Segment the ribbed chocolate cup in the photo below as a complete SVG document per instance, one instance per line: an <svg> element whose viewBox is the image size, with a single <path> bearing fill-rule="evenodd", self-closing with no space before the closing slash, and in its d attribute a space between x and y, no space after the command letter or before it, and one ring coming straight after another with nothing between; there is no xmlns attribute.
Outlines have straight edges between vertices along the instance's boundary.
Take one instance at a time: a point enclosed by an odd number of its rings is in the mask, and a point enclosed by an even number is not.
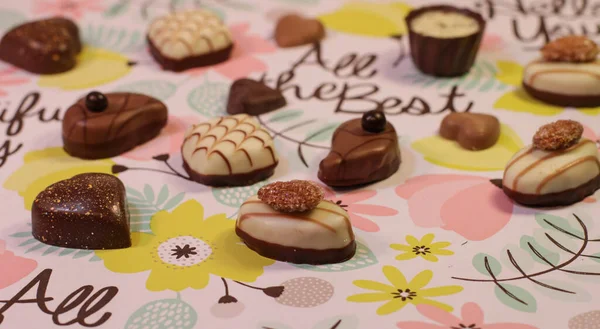
<svg viewBox="0 0 600 329"><path fill-rule="evenodd" d="M425 74L441 77L451 77L460 76L468 72L473 65L478 52L485 28L486 23L482 16L477 13L467 9L444 5L437 5L423 7L410 12L405 19L409 33L409 37L411 56L416 67ZM465 37L449 38L439 38L427 36L417 33L412 28L412 21L417 17L429 11L457 12L473 18L480 24L480 28L478 32Z"/></svg>

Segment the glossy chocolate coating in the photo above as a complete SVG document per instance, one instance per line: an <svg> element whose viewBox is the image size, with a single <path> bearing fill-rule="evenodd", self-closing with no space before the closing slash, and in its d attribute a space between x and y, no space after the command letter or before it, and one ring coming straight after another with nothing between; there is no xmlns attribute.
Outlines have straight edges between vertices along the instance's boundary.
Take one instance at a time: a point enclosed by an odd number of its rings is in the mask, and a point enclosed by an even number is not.
<svg viewBox="0 0 600 329"><path fill-rule="evenodd" d="M124 185L119 179L112 175L97 173L85 173L53 184L38 194L32 205L32 232L35 239L50 245L79 249L111 249L126 248L131 246L129 223L129 215L126 200L126 194Z"/></svg>
<svg viewBox="0 0 600 329"><path fill-rule="evenodd" d="M373 133L366 131L362 128L362 119L358 118L343 123L334 133L332 140L332 148L329 154L320 163L318 176L321 181L330 186L349 186L365 184L381 180L393 175L399 168L401 160L397 134L393 126L388 122L381 133Z"/></svg>
<svg viewBox="0 0 600 329"><path fill-rule="evenodd" d="M98 159L116 156L150 140L159 134L161 129L166 125L168 114L165 104L154 98L145 95L129 93L110 93L105 95L108 103L107 108L100 112L94 112L89 110L86 105L86 96L80 99L68 109L63 120L62 132L65 151L73 156L88 159Z"/></svg>
<svg viewBox="0 0 600 329"><path fill-rule="evenodd" d="M244 78L235 81L231 86L227 106L227 113L234 115L235 114L245 113L254 116L264 114L279 109L287 104L285 99L282 93L267 86L260 82Z"/></svg>
<svg viewBox="0 0 600 329"><path fill-rule="evenodd" d="M498 119L491 115L475 113L451 113L444 118L440 126L439 134L444 138L457 141L460 146L465 149L474 151L487 149L495 145L500 136L500 123Z"/></svg>
<svg viewBox="0 0 600 329"><path fill-rule="evenodd" d="M0 59L11 64L30 72L40 74L54 74L68 71L76 66L76 56L82 49L78 28L73 21L63 18L51 18L26 23L15 27L6 33L0 41Z"/></svg>
<svg viewBox="0 0 600 329"><path fill-rule="evenodd" d="M425 74L442 77L449 77L460 76L468 72L474 64L485 29L486 23L481 15L466 8L461 8L445 5L435 5L420 8L412 11L407 15L405 19L409 32L409 39L411 56L416 67ZM480 24L480 29L478 33L462 37L448 38L439 38L423 35L412 30L412 23L414 19L423 14L431 11L452 12L456 12L475 19Z"/></svg>
<svg viewBox="0 0 600 329"><path fill-rule="evenodd" d="M502 185L503 192L512 200L520 204L531 207L550 207L567 206L581 201L593 194L600 189L600 174L597 177L587 182L580 186L560 192L545 194L527 194L514 191L506 186Z"/></svg>
<svg viewBox="0 0 600 329"><path fill-rule="evenodd" d="M535 88L523 82L522 86L527 93L533 97L545 103L558 106L564 107L587 108L587 107L591 108L600 106L600 95L567 95L554 93L541 90Z"/></svg>
<svg viewBox="0 0 600 329"><path fill-rule="evenodd" d="M86 96L86 100L85 104L87 109L93 112L101 112L105 110L108 106L108 101L105 95L99 92L93 91L94 92L91 92Z"/></svg>
<svg viewBox="0 0 600 329"><path fill-rule="evenodd" d="M378 133L383 131L385 129L387 121L385 115L382 111L377 110L373 110L363 114L362 121L362 128L366 131L374 133Z"/></svg>

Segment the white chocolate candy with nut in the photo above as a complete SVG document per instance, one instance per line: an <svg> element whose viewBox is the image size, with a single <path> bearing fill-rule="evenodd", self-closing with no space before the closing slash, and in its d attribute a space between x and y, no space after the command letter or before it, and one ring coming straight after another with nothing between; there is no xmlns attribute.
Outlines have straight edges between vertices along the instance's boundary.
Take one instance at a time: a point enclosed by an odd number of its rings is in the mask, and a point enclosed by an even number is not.
<svg viewBox="0 0 600 329"><path fill-rule="evenodd" d="M541 91L570 96L600 96L600 60L584 63L556 62L550 62L539 60L527 65L524 70L524 83L531 87Z"/></svg>
<svg viewBox="0 0 600 329"><path fill-rule="evenodd" d="M507 188L518 193L538 195L557 193L576 188L600 176L600 154L595 142L588 139L581 139L578 143L565 150L551 151L540 150L532 146L527 147L518 152L509 162L504 172L503 185Z"/></svg>
<svg viewBox="0 0 600 329"><path fill-rule="evenodd" d="M202 55L224 49L232 45L232 37L230 32L218 16L210 11L200 9L191 11L177 12L155 19L151 24L148 33L148 37L161 53L162 55L171 59L178 60L188 57Z"/></svg>
<svg viewBox="0 0 600 329"><path fill-rule="evenodd" d="M345 261L354 255L356 248L354 235L348 213L341 206L329 201L322 201L313 209L305 212L287 213L278 212L262 201L256 196L252 196L240 207L236 225L236 232L249 247L265 257L296 263L323 264Z"/></svg>

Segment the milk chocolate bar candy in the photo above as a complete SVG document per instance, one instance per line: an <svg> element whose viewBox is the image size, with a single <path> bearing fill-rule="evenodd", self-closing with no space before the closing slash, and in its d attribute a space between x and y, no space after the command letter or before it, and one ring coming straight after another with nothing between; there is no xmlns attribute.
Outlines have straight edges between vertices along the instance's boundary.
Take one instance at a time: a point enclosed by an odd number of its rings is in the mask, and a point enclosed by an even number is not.
<svg viewBox="0 0 600 329"><path fill-rule="evenodd" d="M129 215L126 200L126 194L124 184L116 177L111 175L98 173L84 173L51 185L38 194L32 205L32 232L35 239L50 245L68 248L83 249L114 249L131 247Z"/></svg>
<svg viewBox="0 0 600 329"><path fill-rule="evenodd" d="M220 117L192 126L187 130L182 147L182 153L184 168L193 180L205 185L216 186L239 186L250 185L272 176L278 163L278 158L271 135L261 127L257 120L246 114Z"/></svg>
<svg viewBox="0 0 600 329"><path fill-rule="evenodd" d="M524 70L523 87L532 97L549 104L565 107L600 107L600 62L598 58L599 48L595 42L584 36L568 36L556 40L545 45L542 50L542 58L534 61L526 66Z"/></svg>
<svg viewBox="0 0 600 329"><path fill-rule="evenodd" d="M91 92L85 97L80 99L68 109L63 120L62 131L64 150L72 156L88 159L94 159L107 158L119 155L131 149L152 139L159 134L162 128L166 125L168 116L167 107L160 101L152 97L140 94L130 93L113 93L103 94L99 92Z"/></svg>
<svg viewBox="0 0 600 329"><path fill-rule="evenodd" d="M33 21L14 27L5 34L0 41L0 60L4 61L27 71L38 74L54 74L68 71L76 66L76 57L82 49L78 28L72 20L56 17L42 20Z"/></svg>
<svg viewBox="0 0 600 329"><path fill-rule="evenodd" d="M318 176L321 181L330 186L337 187L360 185L382 180L394 174L399 168L401 160L397 134L393 126L387 121L383 112L375 110L366 113L360 118L347 121L337 128L332 137L332 147L330 153L320 162Z"/></svg>
<svg viewBox="0 0 600 329"><path fill-rule="evenodd" d="M340 206L332 202L323 200L323 190L313 182L295 180L287 182L276 182L262 187L257 196L252 196L241 205L236 224L236 233L251 249L263 256L281 261L304 264L326 264L343 262L353 257L356 250L356 243L348 213Z"/></svg>
<svg viewBox="0 0 600 329"><path fill-rule="evenodd" d="M156 19L151 24L147 36L150 52L153 57L165 70L176 71L181 71L196 67L214 65L229 59L234 45L230 31L216 14L208 10L200 9L173 13Z"/></svg>
<svg viewBox="0 0 600 329"><path fill-rule="evenodd" d="M509 162L505 169L502 182L505 194L518 203L530 206L561 206L573 204L582 200L600 188L600 154L595 142L588 139L582 138L583 127L577 122L569 120L561 120L541 127L533 138L533 145L526 147L517 153Z"/></svg>

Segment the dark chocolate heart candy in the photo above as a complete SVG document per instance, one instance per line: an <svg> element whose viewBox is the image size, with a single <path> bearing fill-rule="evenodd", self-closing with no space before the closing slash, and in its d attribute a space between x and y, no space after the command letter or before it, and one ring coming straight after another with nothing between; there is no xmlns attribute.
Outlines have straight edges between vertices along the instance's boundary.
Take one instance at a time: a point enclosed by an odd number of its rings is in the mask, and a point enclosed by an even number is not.
<svg viewBox="0 0 600 329"><path fill-rule="evenodd" d="M84 173L51 185L38 194L32 205L32 232L35 239L50 245L79 249L112 249L131 247L129 216L126 200L126 194L124 184L116 177L111 175L98 173Z"/></svg>
<svg viewBox="0 0 600 329"><path fill-rule="evenodd" d="M319 20L306 18L295 14L290 14L280 18L277 23L275 31L275 39L278 46L283 48L299 46L316 42L324 38L325 34L325 30L323 25Z"/></svg>
<svg viewBox="0 0 600 329"><path fill-rule="evenodd" d="M78 28L73 21L63 18L51 18L26 23L15 27L6 33L0 41L0 59L13 65L33 73L42 74L52 74L65 72L71 70L76 64L76 57L82 49Z"/></svg>
<svg viewBox="0 0 600 329"><path fill-rule="evenodd" d="M394 128L388 121L382 132L375 133L367 131L362 127L362 119L358 118L343 123L333 134L331 151L320 163L318 175L319 179L329 186L338 187L360 185L382 180L392 175L398 170L401 161L397 134Z"/></svg>
<svg viewBox="0 0 600 329"><path fill-rule="evenodd" d="M227 107L227 112L232 115L237 114L244 113L255 116L270 112L280 108L287 104L285 99L281 92L273 89L260 82L244 78L235 81L231 86L229 96Z"/></svg>
<svg viewBox="0 0 600 329"><path fill-rule="evenodd" d="M160 101L152 97L140 94L128 93L112 93L102 94L92 91L89 95L80 99L66 111L63 121L62 130L64 149L70 155L86 159L96 159L113 157L121 154L156 137L167 123L168 117L168 111L166 105Z"/></svg>

